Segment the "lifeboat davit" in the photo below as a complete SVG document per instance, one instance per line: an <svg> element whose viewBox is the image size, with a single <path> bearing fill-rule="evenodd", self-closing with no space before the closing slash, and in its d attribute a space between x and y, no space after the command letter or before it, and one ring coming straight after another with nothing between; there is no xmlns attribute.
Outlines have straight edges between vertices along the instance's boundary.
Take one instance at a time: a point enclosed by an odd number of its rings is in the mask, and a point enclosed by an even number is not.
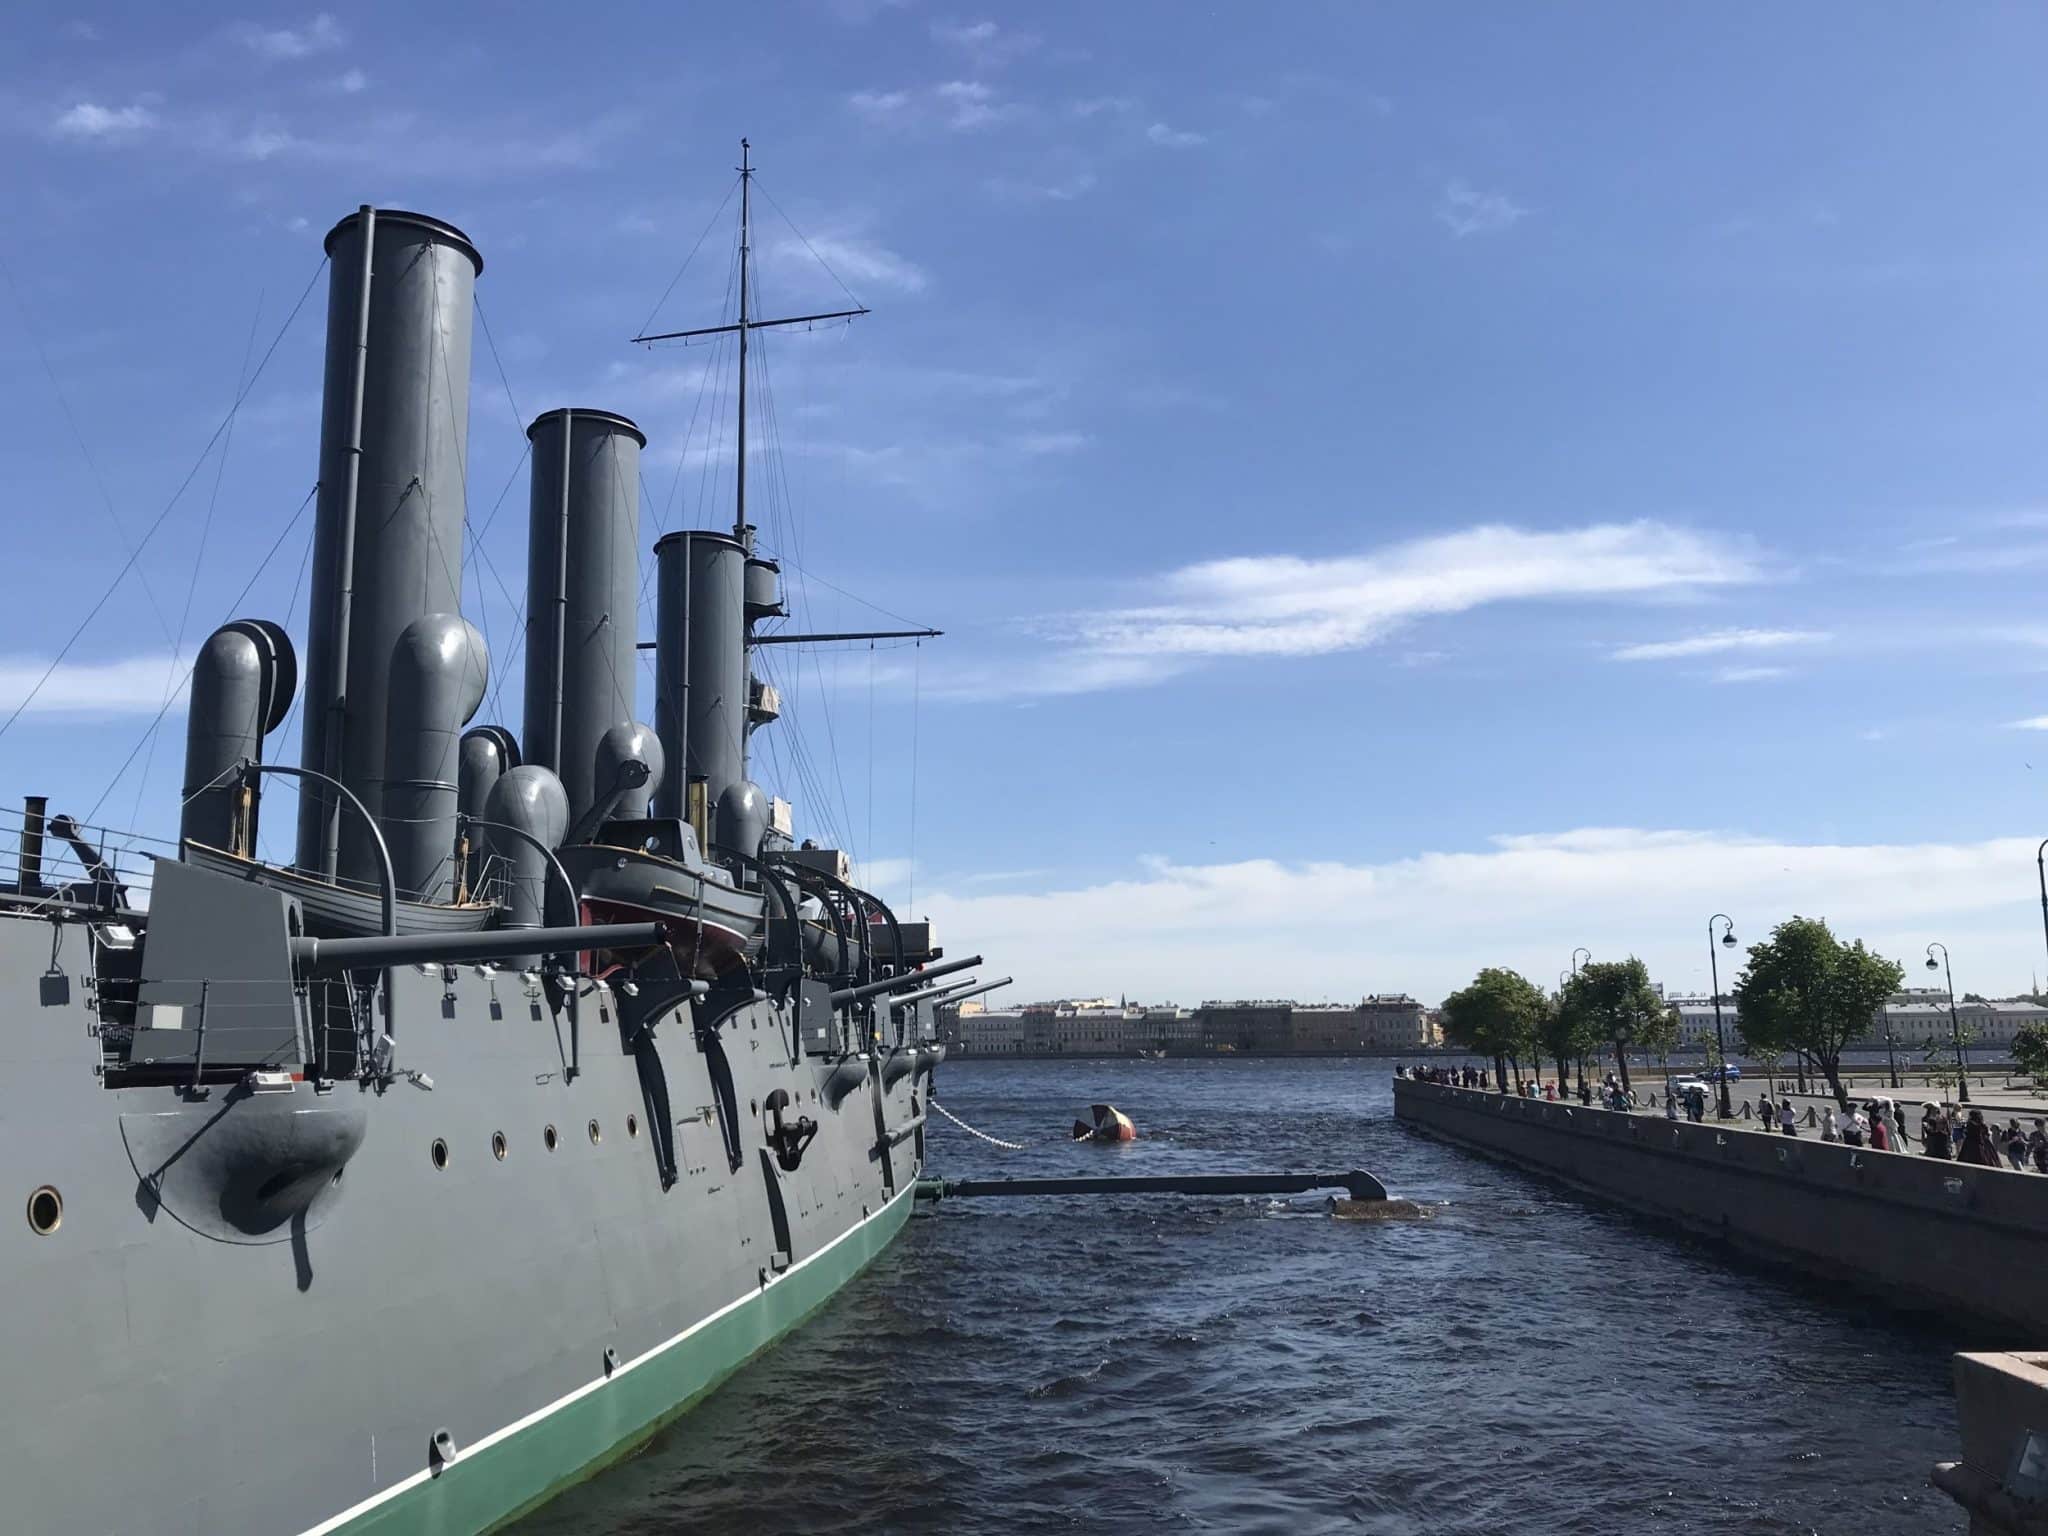
<svg viewBox="0 0 2048 1536"><path fill-rule="evenodd" d="M1099 1103L1091 1106L1092 1122L1076 1119L1071 1138L1076 1141L1084 1140L1108 1143L1130 1142L1137 1139L1136 1127L1129 1117L1112 1105Z"/></svg>

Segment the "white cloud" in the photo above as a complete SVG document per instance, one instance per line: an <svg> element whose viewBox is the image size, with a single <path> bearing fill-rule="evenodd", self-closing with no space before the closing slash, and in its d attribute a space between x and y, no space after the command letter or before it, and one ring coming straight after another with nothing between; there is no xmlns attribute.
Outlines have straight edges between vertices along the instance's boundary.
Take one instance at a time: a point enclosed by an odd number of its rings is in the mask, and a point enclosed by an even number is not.
<svg viewBox="0 0 2048 1536"><path fill-rule="evenodd" d="M1299 656L1323 654L1371 645L1408 620L1512 600L1616 597L1753 581L1761 575L1756 558L1746 550L1659 522L1641 521L1544 533L1494 524L1397 545L1368 556L1316 559L1274 555L1224 559L1185 567L1163 578L1169 604L1073 617L1065 627L1083 649L1120 656Z"/></svg>
<svg viewBox="0 0 2048 1536"><path fill-rule="evenodd" d="M861 116L874 120L886 120L900 115L910 104L910 95L903 91L876 91L864 90L852 93L847 99L849 107Z"/></svg>
<svg viewBox="0 0 2048 1536"><path fill-rule="evenodd" d="M989 19L969 24L934 22L930 30L934 40L961 50L983 67L998 67L1036 48L1041 40L1036 35L1005 30Z"/></svg>
<svg viewBox="0 0 2048 1536"><path fill-rule="evenodd" d="M1722 683L1740 683L1781 679L1790 675L1790 669L1782 666L1766 665L1751 666L1730 666L1717 669L1713 675L1715 681Z"/></svg>
<svg viewBox="0 0 2048 1536"><path fill-rule="evenodd" d="M1177 130L1163 122L1153 122L1146 131L1146 137L1153 145L1169 148L1186 148L1199 146L1208 143L1207 135L1189 130Z"/></svg>
<svg viewBox="0 0 2048 1536"><path fill-rule="evenodd" d="M910 293L920 292L927 286L927 274L914 263L878 243L851 235L814 237L807 245L793 238L779 242L772 254L790 270L799 270L806 262L814 268L819 259L840 278L857 289L863 285Z"/></svg>
<svg viewBox="0 0 2048 1536"><path fill-rule="evenodd" d="M238 35L243 44L260 58L272 61L287 61L301 59L341 47L347 39L333 16L324 12L316 14L304 27L265 28L249 25L239 29Z"/></svg>
<svg viewBox="0 0 2048 1536"><path fill-rule="evenodd" d="M1013 114L1015 109L1012 105L999 101L994 90L983 82L970 80L955 80L943 83L935 88L934 94L950 111L948 126L956 130L972 130L987 126Z"/></svg>
<svg viewBox="0 0 2048 1536"><path fill-rule="evenodd" d="M1962 844L1851 845L1796 843L1710 831L1591 828L1547 835L1497 837L1478 851L1427 852L1381 863L1250 861L1202 865L1155 858L1123 878L1097 884L998 894L959 879L921 883L917 912L932 916L949 947L988 955L991 966L1017 974L1016 997L1126 993L1192 1004L1206 997L1256 995L1349 998L1368 991L1406 989L1432 1002L1488 964L1510 965L1547 987L1582 942L1603 959L1638 954L1673 989L1708 989L1702 913L1733 912L1745 945L1793 914L1825 917L1844 938L1862 937L1883 954L1910 960L1935 936L1955 947L1960 986L1992 995L2022 988L2039 964L2039 909L2031 904L2033 842L2014 838Z"/></svg>
<svg viewBox="0 0 2048 1536"><path fill-rule="evenodd" d="M364 71L358 68L350 68L335 80L335 84L340 91L350 94L360 93L367 87L368 79Z"/></svg>
<svg viewBox="0 0 2048 1536"><path fill-rule="evenodd" d="M1458 238L1504 232L1526 216L1529 210L1515 203L1503 193L1478 191L1461 180L1453 180L1444 187L1435 209L1435 216Z"/></svg>
<svg viewBox="0 0 2048 1536"><path fill-rule="evenodd" d="M1009 178L992 178L986 184L989 191L997 197L1020 202L1069 202L1084 196L1097 185L1097 176L1092 172L1083 170L1061 178L1039 181L1026 181Z"/></svg>
<svg viewBox="0 0 2048 1536"><path fill-rule="evenodd" d="M1833 637L1823 632L1795 630L1750 628L1723 630L1674 640L1629 645L1614 652L1613 659L1624 661L1662 660L1744 651L1766 650L1827 642Z"/></svg>
<svg viewBox="0 0 2048 1536"><path fill-rule="evenodd" d="M1084 120L1103 114L1120 114L1135 110L1137 104L1132 98L1121 96L1100 96L1091 98L1079 99L1070 102L1067 109L1070 115Z"/></svg>
<svg viewBox="0 0 2048 1536"><path fill-rule="evenodd" d="M1087 446L1091 440L1088 434L1076 431L1052 431L1017 435L1012 440L1013 446L1030 455L1060 455L1074 453Z"/></svg>
<svg viewBox="0 0 2048 1536"><path fill-rule="evenodd" d="M2008 722L2008 728L2041 731L2048 731L2048 715L2044 715Z"/></svg>
<svg viewBox="0 0 2048 1536"><path fill-rule="evenodd" d="M155 714L163 707L166 691L174 676L169 656L147 655L100 663L61 663L51 672L47 660L19 656L0 658L0 711L11 714L28 700L24 714Z"/></svg>
<svg viewBox="0 0 2048 1536"><path fill-rule="evenodd" d="M108 141L134 137L157 126L158 119L153 111L139 103L118 107L109 107L89 102L79 102L59 114L49 127L56 136L79 140Z"/></svg>

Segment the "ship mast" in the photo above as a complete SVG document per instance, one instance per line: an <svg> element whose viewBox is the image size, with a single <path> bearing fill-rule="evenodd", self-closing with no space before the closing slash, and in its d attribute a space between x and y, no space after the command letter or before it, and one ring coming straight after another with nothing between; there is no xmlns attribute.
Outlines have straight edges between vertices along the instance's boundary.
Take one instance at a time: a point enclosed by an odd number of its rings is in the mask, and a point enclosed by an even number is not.
<svg viewBox="0 0 2048 1536"><path fill-rule="evenodd" d="M739 237L738 319L737 323L738 357L736 495L736 516L734 535L752 552L753 543L746 515L748 341L750 327L749 296L751 227L750 210L751 177L750 142L743 136L740 175L741 203Z"/></svg>
<svg viewBox="0 0 2048 1536"><path fill-rule="evenodd" d="M684 341L736 332L738 340L739 374L737 400L737 445L735 537L752 550L752 529L746 517L747 431L747 389L749 338L753 331L815 324L829 321L850 320L870 313L864 305L842 311L814 313L766 320L752 319L750 303L751 227L751 182L753 174L749 140L741 139L740 192L738 315L735 323L666 333L644 334L632 338L634 343L643 344L673 340Z"/></svg>

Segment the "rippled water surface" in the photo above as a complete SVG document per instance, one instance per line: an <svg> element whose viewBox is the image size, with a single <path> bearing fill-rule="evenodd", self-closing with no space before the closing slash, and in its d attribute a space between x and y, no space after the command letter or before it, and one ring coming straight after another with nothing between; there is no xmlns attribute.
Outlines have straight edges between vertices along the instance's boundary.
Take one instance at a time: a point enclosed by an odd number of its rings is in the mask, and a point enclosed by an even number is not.
<svg viewBox="0 0 2048 1536"><path fill-rule="evenodd" d="M1333 1223L1313 1196L1285 1202L1148 1197L952 1201L915 1217L898 1243L822 1313L631 1460L522 1522L520 1533L1112 1530L1454 1532L1961 1532L1965 1522L1926 1482L1929 1467L1957 1451L1948 1355L1972 1341L1707 1246L1405 1131L1391 1119L1390 1062L947 1063L938 1098L970 1123L1033 1148L1003 1153L934 1120L931 1172L952 1176L1367 1167L1397 1194L1442 1205L1424 1224ZM1074 1145L1057 1138L1097 1098L1131 1113L1144 1139L1123 1149Z"/></svg>

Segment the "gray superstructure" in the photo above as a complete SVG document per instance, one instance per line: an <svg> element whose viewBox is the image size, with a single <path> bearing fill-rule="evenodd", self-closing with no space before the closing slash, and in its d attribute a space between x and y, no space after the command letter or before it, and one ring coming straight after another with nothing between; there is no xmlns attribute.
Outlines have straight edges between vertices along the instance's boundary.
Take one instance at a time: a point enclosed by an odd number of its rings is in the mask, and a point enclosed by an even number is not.
<svg viewBox="0 0 2048 1536"><path fill-rule="evenodd" d="M0 1152L21 1217L0 1224L0 1476L6 1529L37 1533L479 1531L503 1522L633 1446L829 1296L901 1228L923 1160L935 979L968 969L849 880L843 853L802 845L748 775L748 737L777 713L748 663L757 623L781 613L778 573L747 527L662 541L655 636L663 688L652 726L635 718L639 429L612 410L554 410L535 420L524 731L477 721L489 658L459 609L471 291L483 261L459 229L419 214L361 208L332 231L325 407L299 762L266 751L299 683L292 642L276 624L235 619L203 645L193 676L179 842L145 872L121 873L83 830L29 797L0 903L0 983L9 997ZM256 857L262 802L288 781L301 790L294 866ZM84 873L56 878L60 847Z"/></svg>

